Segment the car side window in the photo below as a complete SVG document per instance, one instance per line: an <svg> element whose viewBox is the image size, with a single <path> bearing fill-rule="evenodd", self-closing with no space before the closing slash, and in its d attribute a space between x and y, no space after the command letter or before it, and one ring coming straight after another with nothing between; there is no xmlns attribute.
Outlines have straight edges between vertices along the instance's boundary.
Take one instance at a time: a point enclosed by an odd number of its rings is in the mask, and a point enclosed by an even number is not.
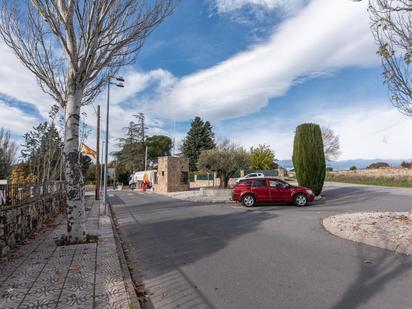
<svg viewBox="0 0 412 309"><path fill-rule="evenodd" d="M278 187L276 186L280 183L276 181L270 180L269 182L269 186L273 188Z"/></svg>
<svg viewBox="0 0 412 309"><path fill-rule="evenodd" d="M256 177L258 175L254 174L251 174L247 177Z"/></svg>
<svg viewBox="0 0 412 309"><path fill-rule="evenodd" d="M241 183L243 186L252 186L252 181L245 181Z"/></svg>
<svg viewBox="0 0 412 309"><path fill-rule="evenodd" d="M271 180L269 182L269 186L273 188L285 188L286 186L286 184L279 181Z"/></svg>
<svg viewBox="0 0 412 309"><path fill-rule="evenodd" d="M264 187L268 184L266 184L266 180L264 179L258 179L260 180L255 180L254 185L254 187Z"/></svg>

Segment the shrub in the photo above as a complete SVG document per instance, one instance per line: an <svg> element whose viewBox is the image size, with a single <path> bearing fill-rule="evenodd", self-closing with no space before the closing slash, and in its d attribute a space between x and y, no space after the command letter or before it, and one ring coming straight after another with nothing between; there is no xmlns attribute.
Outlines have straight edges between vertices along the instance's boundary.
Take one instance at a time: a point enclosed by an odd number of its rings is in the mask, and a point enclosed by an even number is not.
<svg viewBox="0 0 412 309"><path fill-rule="evenodd" d="M333 170L333 168L331 167L326 167L326 171L328 172L332 172Z"/></svg>
<svg viewBox="0 0 412 309"><path fill-rule="evenodd" d="M357 169L357 167L355 166L351 166L349 169L349 170L354 171L358 170Z"/></svg>
<svg viewBox="0 0 412 309"><path fill-rule="evenodd" d="M373 163L366 167L366 169L375 169L384 168L388 168L391 166L387 163L385 162L375 162L377 163Z"/></svg>
<svg viewBox="0 0 412 309"><path fill-rule="evenodd" d="M326 167L321 130L318 124L302 124L297 127L296 130L294 142L293 156L292 158L297 180L300 185L312 189L315 195L319 195L321 192L323 187L326 171Z"/></svg>

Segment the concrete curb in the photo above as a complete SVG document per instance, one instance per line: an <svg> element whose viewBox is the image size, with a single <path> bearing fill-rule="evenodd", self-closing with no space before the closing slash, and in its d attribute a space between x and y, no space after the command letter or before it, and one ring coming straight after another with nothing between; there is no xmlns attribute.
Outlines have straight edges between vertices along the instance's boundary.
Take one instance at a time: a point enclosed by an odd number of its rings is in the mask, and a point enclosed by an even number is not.
<svg viewBox="0 0 412 309"><path fill-rule="evenodd" d="M132 309L137 309L142 307L136 293L134 284L130 274L126 259L121 242L120 236L115 225L111 204L109 202L109 215L111 222L112 229L115 241L117 252L119 258L120 264L124 279L126 290L128 294L130 299L130 303L129 308ZM131 304L134 307L130 307Z"/></svg>

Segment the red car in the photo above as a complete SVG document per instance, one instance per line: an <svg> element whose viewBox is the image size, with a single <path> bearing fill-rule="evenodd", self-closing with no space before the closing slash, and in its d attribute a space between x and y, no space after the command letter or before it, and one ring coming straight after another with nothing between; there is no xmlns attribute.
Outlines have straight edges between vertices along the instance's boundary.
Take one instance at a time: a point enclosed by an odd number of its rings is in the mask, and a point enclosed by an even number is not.
<svg viewBox="0 0 412 309"><path fill-rule="evenodd" d="M234 188L232 194L232 200L242 202L247 207L252 207L257 203L280 202L290 203L300 207L306 206L308 202L311 202L316 198L311 189L291 185L288 183L278 179L265 177L266 178L246 179L237 184Z"/></svg>

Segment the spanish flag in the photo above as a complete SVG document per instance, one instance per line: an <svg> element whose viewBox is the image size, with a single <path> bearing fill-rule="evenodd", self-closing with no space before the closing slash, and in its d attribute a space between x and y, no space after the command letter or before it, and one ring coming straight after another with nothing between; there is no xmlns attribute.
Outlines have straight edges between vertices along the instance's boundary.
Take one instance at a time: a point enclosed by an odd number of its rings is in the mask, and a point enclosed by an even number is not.
<svg viewBox="0 0 412 309"><path fill-rule="evenodd" d="M95 151L86 145L82 143L81 146L81 154L85 155L89 155L93 157L95 160L97 157L96 151Z"/></svg>

